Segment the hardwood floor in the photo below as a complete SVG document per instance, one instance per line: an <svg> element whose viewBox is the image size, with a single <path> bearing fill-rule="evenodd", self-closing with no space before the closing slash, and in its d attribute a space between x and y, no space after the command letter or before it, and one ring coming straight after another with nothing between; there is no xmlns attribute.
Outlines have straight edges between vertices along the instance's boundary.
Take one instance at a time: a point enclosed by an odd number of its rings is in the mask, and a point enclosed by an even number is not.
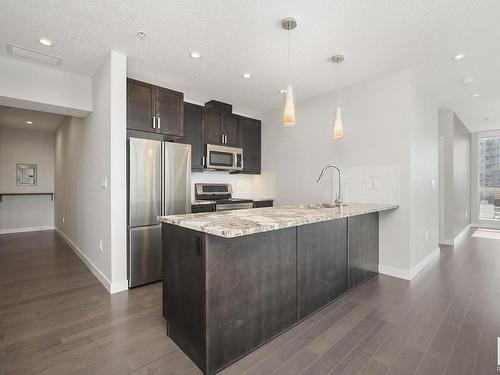
<svg viewBox="0 0 500 375"><path fill-rule="evenodd" d="M497 339L500 335L500 240L469 238L456 248L443 247L440 256L411 282L382 275L376 277L226 369L222 374L426 374L497 374ZM0 235L0 374L197 374L201 373L166 335L166 326L161 314L161 284L157 283L110 296L104 288L59 236L51 231Z"/></svg>

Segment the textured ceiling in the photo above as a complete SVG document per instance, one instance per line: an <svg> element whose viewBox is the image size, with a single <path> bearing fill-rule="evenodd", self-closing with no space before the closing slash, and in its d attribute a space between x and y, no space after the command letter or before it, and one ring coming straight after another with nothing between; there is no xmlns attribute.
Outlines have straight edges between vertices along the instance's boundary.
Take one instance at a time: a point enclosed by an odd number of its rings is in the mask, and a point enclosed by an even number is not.
<svg viewBox="0 0 500 375"><path fill-rule="evenodd" d="M500 0L372 0L289 0L207 1L197 0L141 1L119 0L54 0L36 1L2 0L0 15L0 44L10 42L64 57L61 69L91 76L104 59L106 51L113 49L127 54L129 76L183 91L188 99L201 102L212 99L232 102L236 111L253 115L281 105L281 98L277 91L286 84L286 33L280 29L280 20L288 15L298 19L298 26L292 33L292 74L298 100L335 89L335 68L328 61L329 56L339 53L347 55L342 70L342 86L375 78L392 71L419 66L427 73L424 78L437 96L442 107L456 111L469 128L500 127L499 63L500 59ZM40 46L36 39L43 36L53 40L56 46L49 48ZM461 78L473 76L477 80L468 88L460 84ZM468 57L460 62L451 61L451 56L464 52ZM194 61L187 54L194 50L201 52L202 58ZM143 41L136 39L136 33L141 30L147 34ZM244 72L252 73L252 79L244 80L240 76ZM483 96L474 100L469 96L478 90ZM2 46L0 54L8 53Z"/></svg>
<svg viewBox="0 0 500 375"><path fill-rule="evenodd" d="M61 123L65 116L62 115L16 108L0 106L0 127L9 127L27 130L33 130L54 132ZM29 125L25 122L30 121L34 124Z"/></svg>

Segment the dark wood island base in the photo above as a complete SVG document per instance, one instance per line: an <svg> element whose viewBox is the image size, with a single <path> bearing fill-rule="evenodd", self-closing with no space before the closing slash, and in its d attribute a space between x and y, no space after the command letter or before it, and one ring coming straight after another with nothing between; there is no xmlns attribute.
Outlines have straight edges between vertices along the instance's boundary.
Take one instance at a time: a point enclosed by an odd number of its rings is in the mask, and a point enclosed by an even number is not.
<svg viewBox="0 0 500 375"><path fill-rule="evenodd" d="M379 233L379 212L366 214L231 238L226 238L196 231L163 222L163 315L167 321L168 335L193 361L206 374L216 373L278 335L282 333L368 279L378 273Z"/></svg>

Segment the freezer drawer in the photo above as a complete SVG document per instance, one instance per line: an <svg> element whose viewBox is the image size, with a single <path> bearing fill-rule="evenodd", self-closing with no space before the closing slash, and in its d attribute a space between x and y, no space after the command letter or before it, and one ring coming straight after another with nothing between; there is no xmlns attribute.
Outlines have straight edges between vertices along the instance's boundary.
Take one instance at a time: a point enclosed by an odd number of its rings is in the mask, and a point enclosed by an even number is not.
<svg viewBox="0 0 500 375"><path fill-rule="evenodd" d="M129 273L128 277L129 283L129 287L137 286L151 282L161 280L162 276L162 248L161 225L132 228L129 231Z"/></svg>

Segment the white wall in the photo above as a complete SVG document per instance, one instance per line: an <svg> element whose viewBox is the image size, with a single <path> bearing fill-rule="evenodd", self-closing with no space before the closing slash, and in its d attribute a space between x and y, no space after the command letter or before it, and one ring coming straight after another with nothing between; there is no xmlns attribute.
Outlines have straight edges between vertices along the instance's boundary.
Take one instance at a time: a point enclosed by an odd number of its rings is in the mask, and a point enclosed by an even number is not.
<svg viewBox="0 0 500 375"><path fill-rule="evenodd" d="M430 95L421 85L422 78L415 72L411 77L411 91L410 95L411 101L410 126L410 271L412 275L418 272L427 258L439 254L439 201L438 178L438 108Z"/></svg>
<svg viewBox="0 0 500 375"><path fill-rule="evenodd" d="M335 92L304 100L298 99L296 104L297 126L284 129L281 124L281 109L263 114L263 169L276 173L276 196L278 204L294 204L306 202L322 202L331 200L331 179L326 179L320 185L315 182L322 167L330 163L339 163L346 171L346 197L352 201L367 201L367 195L376 203L386 203L390 200L401 205L396 211L380 214L380 255L381 271L409 278L414 263L423 260L437 248L438 227L437 222L423 223L423 216L430 217L434 212L420 212L412 217L410 206L421 204L431 197L430 202L437 205L437 190L427 190L421 194L410 187L413 180L420 176L419 184L431 187L431 179L437 179L437 109L432 117L430 111L431 106L418 92L412 71L403 71L341 90L341 104L344 109L344 138L336 141L332 136ZM424 226L429 229L429 241L418 252L410 243L410 221L414 221L416 232L425 233ZM380 179L381 185L378 192L370 191L364 186L367 178ZM420 165L414 159L426 153L426 159ZM411 130L416 126L423 126L425 130L419 131ZM424 163L431 166L429 172L423 170ZM434 127L429 134L424 133Z"/></svg>
<svg viewBox="0 0 500 375"><path fill-rule="evenodd" d="M440 178L440 183L443 185L441 190L442 210L440 213L442 224L440 242L444 244L453 244L456 237L470 224L471 180L471 173L470 169L471 159L471 133L456 115L450 111L439 111L439 136L442 140L442 159L441 163L443 169Z"/></svg>
<svg viewBox="0 0 500 375"><path fill-rule="evenodd" d="M52 193L54 189L54 133L48 132L0 127L0 193ZM14 196L4 197L0 207L0 233L4 233L53 228L54 220L54 206L49 196ZM16 163L37 164L37 186L16 186Z"/></svg>
<svg viewBox="0 0 500 375"><path fill-rule="evenodd" d="M57 130L55 141L55 225L72 245L77 253L110 292L116 292L127 288L126 272L126 137L126 57L112 51L93 78L93 112L84 119L72 117L65 120ZM108 182L108 188L102 185L106 178ZM102 240L102 252L98 247Z"/></svg>
<svg viewBox="0 0 500 375"><path fill-rule="evenodd" d="M39 65L29 63L12 58L0 57L0 105L3 105L48 112L83 117L92 111L92 82L90 78Z"/></svg>

